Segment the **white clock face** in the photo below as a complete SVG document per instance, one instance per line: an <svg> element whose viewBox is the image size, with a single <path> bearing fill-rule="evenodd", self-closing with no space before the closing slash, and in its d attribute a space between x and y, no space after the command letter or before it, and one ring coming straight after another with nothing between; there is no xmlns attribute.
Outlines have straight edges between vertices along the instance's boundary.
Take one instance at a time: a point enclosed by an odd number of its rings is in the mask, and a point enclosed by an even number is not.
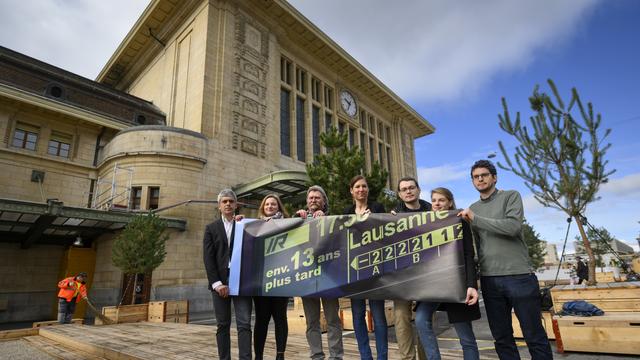
<svg viewBox="0 0 640 360"><path fill-rule="evenodd" d="M357 113L357 104L355 99L352 94L348 91L346 90L342 90L340 94L340 98L341 106L345 113L351 117L355 117Z"/></svg>

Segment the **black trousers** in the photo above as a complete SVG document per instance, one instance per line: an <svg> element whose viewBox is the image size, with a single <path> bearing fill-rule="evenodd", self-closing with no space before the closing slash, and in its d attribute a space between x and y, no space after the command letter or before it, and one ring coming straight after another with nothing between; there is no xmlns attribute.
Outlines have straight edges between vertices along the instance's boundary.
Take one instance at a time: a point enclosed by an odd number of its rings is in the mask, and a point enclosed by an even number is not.
<svg viewBox="0 0 640 360"><path fill-rule="evenodd" d="M254 339L254 350L256 360L262 360L270 320L273 316L275 327L276 349L279 354L285 352L288 333L287 314L287 310L289 298L283 297L254 297L255 316Z"/></svg>

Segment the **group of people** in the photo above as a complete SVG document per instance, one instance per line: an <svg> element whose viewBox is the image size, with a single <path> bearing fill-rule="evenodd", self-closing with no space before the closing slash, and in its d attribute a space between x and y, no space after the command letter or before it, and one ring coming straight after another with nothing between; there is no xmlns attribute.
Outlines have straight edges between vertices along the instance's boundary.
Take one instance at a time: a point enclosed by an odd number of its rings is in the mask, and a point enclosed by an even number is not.
<svg viewBox="0 0 640 360"><path fill-rule="evenodd" d="M495 166L488 160L479 160L471 167L471 179L480 196L480 200L456 214L463 220L463 250L467 291L464 303L442 303L423 301L394 300L394 325L401 359L440 359L440 353L432 322L434 311L445 310L459 337L465 360L479 359L479 352L471 322L480 318L478 283L474 247L478 252L481 287L490 329L495 341L495 349L501 359L520 359L513 335L511 315L512 308L520 322L524 337L533 359L552 359L552 353L541 319L539 286L529 260L527 248L522 235L523 207L519 192L496 189L497 173ZM269 321L272 316L275 322L276 360L284 359L287 337L287 298L229 296L229 270L235 227L237 200L233 190L220 191L218 202L221 218L206 226L203 245L204 262L212 294L217 326L216 338L220 360L230 359L230 340L231 302L235 312L240 359L252 359L251 314L253 300L256 316L253 338L255 359L262 359ZM307 326L306 335L310 350L310 359L324 359L320 325L321 303L328 328L329 359L343 359L342 328L339 317L339 299L306 297L302 299ZM383 300L351 299L354 330L361 359L373 360L365 318L367 301L373 318L377 359L388 359L388 329ZM401 202L390 214L457 209L451 190L442 187L431 190L431 203L420 199L421 188L415 178L407 177L399 180L397 190ZM369 199L369 190L366 178L359 175L350 180L350 189L353 205L343 210L343 214L387 213L384 206ZM296 211L295 217L314 218L329 215L329 201L323 188L316 185L307 189L306 208ZM288 216L278 195L268 195L263 199L258 213L264 221ZM413 310L418 337L412 325Z"/></svg>

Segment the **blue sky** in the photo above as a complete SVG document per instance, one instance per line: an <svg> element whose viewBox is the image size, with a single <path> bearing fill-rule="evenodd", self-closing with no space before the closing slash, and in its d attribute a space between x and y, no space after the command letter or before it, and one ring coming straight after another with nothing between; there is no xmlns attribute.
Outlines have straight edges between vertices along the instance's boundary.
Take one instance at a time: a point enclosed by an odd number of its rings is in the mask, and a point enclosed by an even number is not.
<svg viewBox="0 0 640 360"><path fill-rule="evenodd" d="M499 129L497 114L502 112L500 97L505 96L512 111L520 111L526 120L531 113L527 101L535 84L545 85L547 78L553 78L567 99L572 87L577 87L584 102L591 101L603 118L602 128L613 128L609 140L613 145L608 154L609 167L618 170L600 193L602 199L588 207L587 216L595 226L604 226L615 236L638 248L636 239L640 234L640 144L635 138L640 132L640 28L640 1L556 0L459 0L405 0L398 2L383 0L289 0L293 5L426 118L436 127L436 134L416 140L418 173L425 196L432 187L445 186L453 190L459 206L467 206L478 198L468 178L469 165L497 149L497 142L502 139L512 150L514 143ZM0 0L0 44L87 77L94 78L146 6L149 0L78 1L26 0L18 2ZM560 244L566 229L565 215L555 209L544 209L534 200L520 179L505 171L499 171L499 188L521 190L524 199L526 217L543 238ZM570 240L578 233L573 226ZM503 161L498 151L497 161Z"/></svg>

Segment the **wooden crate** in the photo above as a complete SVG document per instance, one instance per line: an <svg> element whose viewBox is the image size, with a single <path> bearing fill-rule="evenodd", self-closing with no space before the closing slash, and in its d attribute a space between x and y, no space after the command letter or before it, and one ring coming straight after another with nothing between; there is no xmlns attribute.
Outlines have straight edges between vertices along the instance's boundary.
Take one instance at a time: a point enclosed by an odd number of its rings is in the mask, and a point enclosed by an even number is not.
<svg viewBox="0 0 640 360"><path fill-rule="evenodd" d="M179 301L162 301L150 302L148 305L148 316L147 320L150 322L165 322L184 323L188 323L189 315L189 305L188 300L181 300Z"/></svg>
<svg viewBox="0 0 640 360"><path fill-rule="evenodd" d="M552 288L551 293L553 301L554 311L557 313L561 312L563 304L568 301L583 300L589 302L606 312L629 312L640 311L640 282L634 282L600 283L594 286L576 285L560 285Z"/></svg>
<svg viewBox="0 0 640 360"><path fill-rule="evenodd" d="M102 314L111 320L115 323L128 323L139 322L148 320L148 304L138 304L134 305L111 306L102 308ZM96 325L102 325L102 321L96 316Z"/></svg>
<svg viewBox="0 0 640 360"><path fill-rule="evenodd" d="M596 272L596 282L600 283L601 282L606 283L611 282L615 282L614 274L611 270L610 272Z"/></svg>
<svg viewBox="0 0 640 360"><path fill-rule="evenodd" d="M553 319L557 321L561 340L565 351L608 353L636 355L640 355L640 313L626 313L621 312L606 314L602 316L587 317L565 316L554 316Z"/></svg>
<svg viewBox="0 0 640 360"><path fill-rule="evenodd" d="M32 325L33 328L38 328L43 327L56 325L60 325L60 324L57 320L53 320L51 321L46 321L34 322ZM84 324L84 319L80 318L75 318L77 319L72 319L71 322L73 324Z"/></svg>
<svg viewBox="0 0 640 360"><path fill-rule="evenodd" d="M552 315L550 311L543 311L541 319L542 323L547 335L548 339L555 340L555 334L553 330L552 319ZM512 312L512 320L513 336L516 338L522 338L524 337L521 329L519 321L514 312Z"/></svg>
<svg viewBox="0 0 640 360"><path fill-rule="evenodd" d="M351 307L351 299L347 298L339 298L339 308L342 309L350 309Z"/></svg>

